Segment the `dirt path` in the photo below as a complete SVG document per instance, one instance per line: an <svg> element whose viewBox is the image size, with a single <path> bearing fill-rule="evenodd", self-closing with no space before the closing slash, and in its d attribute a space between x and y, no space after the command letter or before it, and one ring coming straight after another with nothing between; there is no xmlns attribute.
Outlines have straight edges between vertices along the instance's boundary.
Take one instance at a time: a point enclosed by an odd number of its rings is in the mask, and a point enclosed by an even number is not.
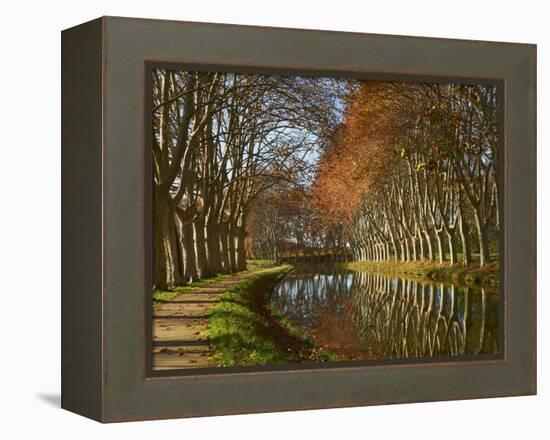
<svg viewBox="0 0 550 440"><path fill-rule="evenodd" d="M176 297L169 301L156 305L153 310L153 370L164 370L190 368L202 368L217 366L208 358L212 353L210 341L200 334L208 328L209 314L219 300L220 296L228 289L241 281L263 270L255 270L247 273L233 276L204 287L197 287Z"/></svg>

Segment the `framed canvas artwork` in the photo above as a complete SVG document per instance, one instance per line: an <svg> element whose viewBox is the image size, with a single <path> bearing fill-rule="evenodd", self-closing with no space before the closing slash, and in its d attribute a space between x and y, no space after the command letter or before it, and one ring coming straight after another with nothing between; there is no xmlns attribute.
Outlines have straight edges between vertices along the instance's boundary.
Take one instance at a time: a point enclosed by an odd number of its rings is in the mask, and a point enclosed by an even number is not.
<svg viewBox="0 0 550 440"><path fill-rule="evenodd" d="M536 173L536 47L531 45L104 17L62 32L62 187L63 195L62 268L62 407L103 422L534 394L536 390Z"/></svg>

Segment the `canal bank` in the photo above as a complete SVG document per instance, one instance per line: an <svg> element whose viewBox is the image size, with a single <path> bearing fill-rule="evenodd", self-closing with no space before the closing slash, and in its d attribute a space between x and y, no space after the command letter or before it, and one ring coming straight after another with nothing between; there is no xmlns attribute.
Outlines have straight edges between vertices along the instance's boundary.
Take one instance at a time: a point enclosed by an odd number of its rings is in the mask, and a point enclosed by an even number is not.
<svg viewBox="0 0 550 440"><path fill-rule="evenodd" d="M451 265L447 261L441 264L431 261L416 261L404 262L386 261L352 262L340 263L341 267L352 270L370 272L391 275L399 275L422 280L422 279L463 285L467 285L471 287L483 287L493 289L498 289L500 282L499 264L497 256L496 260L481 267L477 262L466 266L459 264Z"/></svg>
<svg viewBox="0 0 550 440"><path fill-rule="evenodd" d="M234 286L223 294L210 314L208 328L200 334L209 340L212 350L211 361L217 366L241 366L298 363L308 361L337 361L337 357L329 351L315 347L311 340L301 329L272 307L271 298L274 287L295 268L290 265L282 265L253 275Z"/></svg>

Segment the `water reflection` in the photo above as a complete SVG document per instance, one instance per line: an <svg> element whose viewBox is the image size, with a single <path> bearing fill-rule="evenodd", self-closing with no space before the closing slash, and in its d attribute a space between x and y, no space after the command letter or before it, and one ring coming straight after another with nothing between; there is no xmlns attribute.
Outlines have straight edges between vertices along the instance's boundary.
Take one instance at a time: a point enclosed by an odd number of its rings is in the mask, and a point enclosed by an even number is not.
<svg viewBox="0 0 550 440"><path fill-rule="evenodd" d="M288 275L275 289L272 302L282 313L301 327L314 339L317 345L336 351L345 359L378 359L422 357L487 353L499 353L499 293L485 289L426 282L371 273L329 269L311 269L301 268Z"/></svg>

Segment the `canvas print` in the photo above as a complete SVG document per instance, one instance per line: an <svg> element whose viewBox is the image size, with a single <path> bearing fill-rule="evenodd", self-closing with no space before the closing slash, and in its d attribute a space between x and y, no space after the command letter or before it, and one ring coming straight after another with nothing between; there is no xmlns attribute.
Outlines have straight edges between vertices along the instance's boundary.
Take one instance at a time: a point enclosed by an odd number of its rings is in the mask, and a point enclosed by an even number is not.
<svg viewBox="0 0 550 440"><path fill-rule="evenodd" d="M233 367L382 361L451 360L497 355L502 352L503 300L499 287L499 261L501 254L499 159L501 140L498 86L486 83L391 81L155 68L150 73L151 132L153 196L153 284L151 294L151 362L153 371Z"/></svg>

